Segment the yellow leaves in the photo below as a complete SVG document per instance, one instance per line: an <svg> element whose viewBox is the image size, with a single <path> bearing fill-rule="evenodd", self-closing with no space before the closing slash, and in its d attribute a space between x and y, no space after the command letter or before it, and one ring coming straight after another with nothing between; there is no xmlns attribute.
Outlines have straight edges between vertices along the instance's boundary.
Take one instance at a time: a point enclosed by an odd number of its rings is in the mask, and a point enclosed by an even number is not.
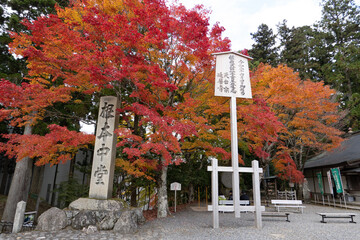
<svg viewBox="0 0 360 240"><path fill-rule="evenodd" d="M84 8L75 5L70 8L68 7L64 8L57 8L57 15L64 20L65 23L73 25L79 24L78 25L83 27L84 25L83 19L82 19L85 12Z"/></svg>
<svg viewBox="0 0 360 240"><path fill-rule="evenodd" d="M15 54L21 56L23 55L23 51L31 46L32 42L27 38L27 34L23 33L12 33L11 36L13 39L13 40L9 45L9 49L10 53Z"/></svg>
<svg viewBox="0 0 360 240"><path fill-rule="evenodd" d="M107 14L112 15L118 14L118 13L123 11L125 9L124 0L90 0L88 1L89 7L97 7ZM132 2L136 3L137 2L139 5L140 1L132 1L127 0L126 2Z"/></svg>
<svg viewBox="0 0 360 240"><path fill-rule="evenodd" d="M122 158L117 158L115 164L116 166L121 168L127 172L127 173L136 177L144 177L149 180L154 180L154 178L149 174L147 170L150 170L155 168L156 166L151 165L144 161L139 160L135 162L131 163L131 162Z"/></svg>

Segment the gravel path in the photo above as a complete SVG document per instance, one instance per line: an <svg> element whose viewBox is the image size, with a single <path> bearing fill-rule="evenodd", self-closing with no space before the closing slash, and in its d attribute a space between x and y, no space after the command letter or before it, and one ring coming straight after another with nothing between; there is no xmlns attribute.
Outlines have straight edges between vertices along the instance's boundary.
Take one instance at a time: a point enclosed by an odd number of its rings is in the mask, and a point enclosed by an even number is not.
<svg viewBox="0 0 360 240"><path fill-rule="evenodd" d="M167 218L154 220L146 223L142 226L138 232L132 235L120 235L110 231L104 231L88 234L82 231L66 230L55 232L41 232L35 231L16 234L1 234L0 239L94 239L98 240L125 239L169 239L174 240L197 239L219 239L223 240L244 239L248 240L269 239L281 239L308 240L312 239L316 240L329 239L334 240L353 239L351 240L360 239L360 229L359 224L349 223L349 219L327 219L327 223L320 223L321 217L315 212L353 212L360 215L360 211L312 205L305 205L304 213L291 213L289 217L291 222L286 222L284 218L275 218L269 217L263 218L263 229L256 229L254 226L254 213L242 213L240 219L235 219L233 213L219 213L220 219L220 228L216 229L212 228L212 212L194 211L190 207ZM354 220L359 222L359 215ZM267 211L274 211L270 207Z"/></svg>

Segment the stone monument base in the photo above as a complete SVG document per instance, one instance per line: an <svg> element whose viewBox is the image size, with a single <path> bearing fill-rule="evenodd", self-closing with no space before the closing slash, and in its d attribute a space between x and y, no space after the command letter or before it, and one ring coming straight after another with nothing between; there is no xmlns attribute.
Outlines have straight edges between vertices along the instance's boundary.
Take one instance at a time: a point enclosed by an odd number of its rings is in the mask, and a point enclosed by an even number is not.
<svg viewBox="0 0 360 240"><path fill-rule="evenodd" d="M112 230L124 234L133 233L138 230L139 224L143 224L145 221L141 208L136 208L132 209L124 208L123 204L119 201L113 200L98 200L94 199L80 198L71 203L67 209L61 209L54 207L43 213L38 219L38 224L36 230L45 231L57 231L69 227L79 230L88 228L90 226L99 230Z"/></svg>

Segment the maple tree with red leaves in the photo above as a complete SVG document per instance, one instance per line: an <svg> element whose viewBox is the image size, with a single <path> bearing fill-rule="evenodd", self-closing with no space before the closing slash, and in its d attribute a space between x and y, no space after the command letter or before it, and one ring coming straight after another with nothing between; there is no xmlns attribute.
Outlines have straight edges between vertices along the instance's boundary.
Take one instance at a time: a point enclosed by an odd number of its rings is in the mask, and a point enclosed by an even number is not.
<svg viewBox="0 0 360 240"><path fill-rule="evenodd" d="M65 127L61 127L52 123L49 127L50 132L44 136L36 135L4 134L2 138L9 139L6 143L0 143L0 151L5 152L7 156L15 158L19 160L28 157L36 160L35 164L39 166L49 163L52 165L62 163L71 160L76 152L81 148L87 148L87 145L94 143L94 136L92 135L74 131L70 131Z"/></svg>
<svg viewBox="0 0 360 240"><path fill-rule="evenodd" d="M149 0L140 2L135 0L121 1L105 1L90 0L86 1L74 1L71 7L57 10L57 15L48 15L31 22L24 22L30 32L18 34L12 33L14 40L10 47L13 53L27 58L30 84L39 84L49 89L64 86L71 94L78 93L94 95L95 99L103 94L116 95L120 100L121 106L118 112L120 116L120 125L117 131L120 140L117 146L121 150L116 163L132 174L158 180L159 185L159 201L160 207L159 216L167 216L166 185L167 164L180 161L181 157L181 142L188 136L197 135L195 121L174 118L174 111L187 103L183 97L200 83L208 81L213 63L210 53L216 51L225 51L229 49L229 41L220 37L224 29L216 24L209 30L208 11L199 6L189 10L181 5L166 6L165 1Z"/></svg>
<svg viewBox="0 0 360 240"><path fill-rule="evenodd" d="M56 102L66 102L70 100L70 96L67 89L63 87L53 88L46 88L39 84L35 84L23 83L19 86L7 80L1 80L0 85L0 102L3 107L0 111L0 121L6 120L10 121L10 125L15 126L23 126L30 121L34 124L37 121L41 120L44 114L44 109Z"/></svg>

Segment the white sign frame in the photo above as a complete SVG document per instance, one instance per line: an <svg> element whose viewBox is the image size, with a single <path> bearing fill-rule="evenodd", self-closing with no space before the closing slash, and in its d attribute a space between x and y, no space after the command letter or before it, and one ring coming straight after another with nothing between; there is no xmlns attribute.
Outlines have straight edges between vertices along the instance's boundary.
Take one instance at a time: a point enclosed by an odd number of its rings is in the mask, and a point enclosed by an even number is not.
<svg viewBox="0 0 360 240"><path fill-rule="evenodd" d="M177 182L174 182L170 184L170 190L175 191L180 191L181 189L181 184Z"/></svg>
<svg viewBox="0 0 360 240"><path fill-rule="evenodd" d="M213 53L216 57L215 83L215 96L229 97L248 98L252 98L252 95L250 79L248 63L252 58L248 56L234 52L223 52L219 53Z"/></svg>
<svg viewBox="0 0 360 240"><path fill-rule="evenodd" d="M174 182L170 184L170 190L175 191L175 198L174 211L176 212L177 195L177 193L176 195L177 191L181 191L181 184L177 182Z"/></svg>

